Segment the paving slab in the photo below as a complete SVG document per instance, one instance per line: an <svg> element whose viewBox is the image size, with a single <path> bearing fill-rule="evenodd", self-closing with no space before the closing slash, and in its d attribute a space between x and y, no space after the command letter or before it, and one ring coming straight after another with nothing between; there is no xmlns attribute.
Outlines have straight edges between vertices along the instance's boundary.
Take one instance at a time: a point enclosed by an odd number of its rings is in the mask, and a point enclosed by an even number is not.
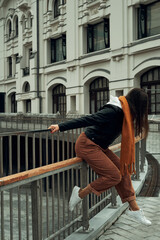
<svg viewBox="0 0 160 240"><path fill-rule="evenodd" d="M146 226L138 223L137 224L135 220L131 220L124 212L112 226L105 232L99 237L98 236L97 240L108 240L110 239L115 240L119 239L119 240L123 239L123 240L127 239L136 240L143 240L141 239L150 240L160 240L160 210L159 212L160 206L160 197L139 197L138 196L137 201L139 205L143 210L145 215L150 221L151 219L152 225L150 226Z"/></svg>

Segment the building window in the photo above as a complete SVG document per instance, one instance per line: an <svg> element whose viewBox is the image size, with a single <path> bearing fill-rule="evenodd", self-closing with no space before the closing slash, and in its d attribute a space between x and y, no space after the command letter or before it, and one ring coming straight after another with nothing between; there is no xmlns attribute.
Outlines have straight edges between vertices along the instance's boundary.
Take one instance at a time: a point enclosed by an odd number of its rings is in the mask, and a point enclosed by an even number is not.
<svg viewBox="0 0 160 240"><path fill-rule="evenodd" d="M4 113L5 111L5 93L1 92L0 93L0 113Z"/></svg>
<svg viewBox="0 0 160 240"><path fill-rule="evenodd" d="M8 77L12 77L12 57L8 57Z"/></svg>
<svg viewBox="0 0 160 240"><path fill-rule="evenodd" d="M11 113L16 113L17 111L17 106L16 95L14 92L11 96Z"/></svg>
<svg viewBox="0 0 160 240"><path fill-rule="evenodd" d="M156 67L156 68L150 70L145 73L141 76L141 88L145 90L148 94L149 102L149 114L160 114L160 67Z"/></svg>
<svg viewBox="0 0 160 240"><path fill-rule="evenodd" d="M8 39L12 38L11 37L12 31L12 27L11 20L8 20L7 29Z"/></svg>
<svg viewBox="0 0 160 240"><path fill-rule="evenodd" d="M54 14L54 18L57 18L60 14L60 7L59 9L60 5L65 5L66 4L66 0L54 0L53 3ZM47 8L48 10L48 7Z"/></svg>
<svg viewBox="0 0 160 240"><path fill-rule="evenodd" d="M93 25L88 25L87 30L87 53L92 52L106 48L108 48L110 45L109 28L109 19L104 19L103 22Z"/></svg>
<svg viewBox="0 0 160 240"><path fill-rule="evenodd" d="M66 59L66 35L63 35L63 36L57 39L51 39L51 63L61 61Z"/></svg>
<svg viewBox="0 0 160 240"><path fill-rule="evenodd" d="M57 113L58 111L61 115L65 115L66 113L66 91L65 86L64 86L61 84L57 85L54 89L53 87L52 93L53 99L53 113Z"/></svg>
<svg viewBox="0 0 160 240"><path fill-rule="evenodd" d="M31 100L29 99L27 100L26 101L26 113L31 113Z"/></svg>
<svg viewBox="0 0 160 240"><path fill-rule="evenodd" d="M18 52L16 55L15 53L16 64L19 63L20 63L20 58Z"/></svg>
<svg viewBox="0 0 160 240"><path fill-rule="evenodd" d="M151 36L158 34L160 34L160 3L159 1L148 5L140 5L140 8L138 8L138 39L139 39Z"/></svg>
<svg viewBox="0 0 160 240"><path fill-rule="evenodd" d="M27 81L24 88L24 92L29 92L30 90L30 85Z"/></svg>
<svg viewBox="0 0 160 240"><path fill-rule="evenodd" d="M18 16L16 16L15 19L15 35L17 38L18 34Z"/></svg>
<svg viewBox="0 0 160 240"><path fill-rule="evenodd" d="M105 103L109 101L109 81L105 78L101 77L96 79L90 84L90 112L91 114L97 112Z"/></svg>
<svg viewBox="0 0 160 240"><path fill-rule="evenodd" d="M55 0L54 3L54 18L58 17L60 14L60 7L59 9L60 4L60 0Z"/></svg>

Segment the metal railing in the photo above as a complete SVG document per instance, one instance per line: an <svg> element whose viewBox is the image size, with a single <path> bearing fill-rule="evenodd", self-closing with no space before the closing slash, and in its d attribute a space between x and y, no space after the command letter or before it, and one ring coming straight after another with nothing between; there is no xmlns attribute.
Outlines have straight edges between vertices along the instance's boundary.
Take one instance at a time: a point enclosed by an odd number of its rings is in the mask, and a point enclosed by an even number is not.
<svg viewBox="0 0 160 240"><path fill-rule="evenodd" d="M82 209L77 207L73 213L69 212L68 202L73 186L77 185L81 187L85 186L90 182L97 178L96 174L79 158L74 158L74 143L80 133L83 129L72 130L66 133L50 134L47 129L39 131L25 131L0 134L0 171L1 213L1 225L0 234L2 240L9 239L55 239L64 239L81 226L83 232L89 229L89 220L106 206L116 206L116 193L114 188L107 191L99 197L92 194L83 200ZM145 141L137 141L136 146L136 174L135 178L138 179L140 170L143 170L145 155ZM110 147L119 155L120 144ZM62 161L70 158L70 160ZM5 164L7 160L9 164Z"/></svg>
<svg viewBox="0 0 160 240"><path fill-rule="evenodd" d="M154 120L149 120L149 134L148 134L146 150L151 154L156 156L157 154L157 158L159 155L159 163L160 161L160 120L156 119Z"/></svg>

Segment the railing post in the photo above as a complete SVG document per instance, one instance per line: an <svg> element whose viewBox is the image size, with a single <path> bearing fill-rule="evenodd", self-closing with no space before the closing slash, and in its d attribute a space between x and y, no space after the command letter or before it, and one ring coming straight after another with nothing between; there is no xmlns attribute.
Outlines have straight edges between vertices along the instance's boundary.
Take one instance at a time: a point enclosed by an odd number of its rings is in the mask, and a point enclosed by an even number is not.
<svg viewBox="0 0 160 240"><path fill-rule="evenodd" d="M89 203L88 196L84 198L82 202L82 223L83 231L87 231L89 228ZM86 187L88 184L88 166L86 162L84 160L82 163L81 174L82 184L82 188Z"/></svg>
<svg viewBox="0 0 160 240"><path fill-rule="evenodd" d="M144 172L145 156L146 156L146 139L142 139L141 142L141 165L140 166L141 172Z"/></svg>
<svg viewBox="0 0 160 240"><path fill-rule="evenodd" d="M135 145L135 156L136 170L136 174L135 179L138 180L140 179L140 173L139 168L140 170L139 161L139 148L140 150L139 146L139 142L138 141Z"/></svg>
<svg viewBox="0 0 160 240"><path fill-rule="evenodd" d="M112 187L111 190L111 208L117 208L117 196L115 187Z"/></svg>
<svg viewBox="0 0 160 240"><path fill-rule="evenodd" d="M31 183L31 191L32 207L32 228L33 240L36 240L41 239L40 234L40 186L39 181L35 181Z"/></svg>

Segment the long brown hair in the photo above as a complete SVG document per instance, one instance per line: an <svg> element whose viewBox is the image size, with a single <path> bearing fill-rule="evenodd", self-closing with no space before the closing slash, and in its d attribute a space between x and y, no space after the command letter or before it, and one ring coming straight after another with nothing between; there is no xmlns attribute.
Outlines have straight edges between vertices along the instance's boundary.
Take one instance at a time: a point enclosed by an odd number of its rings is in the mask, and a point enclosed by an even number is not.
<svg viewBox="0 0 160 240"><path fill-rule="evenodd" d="M148 96L143 89L135 88L131 90L130 90L126 96L127 101L129 105L130 109L135 125L136 135L147 137L148 132L149 128L148 119Z"/></svg>

